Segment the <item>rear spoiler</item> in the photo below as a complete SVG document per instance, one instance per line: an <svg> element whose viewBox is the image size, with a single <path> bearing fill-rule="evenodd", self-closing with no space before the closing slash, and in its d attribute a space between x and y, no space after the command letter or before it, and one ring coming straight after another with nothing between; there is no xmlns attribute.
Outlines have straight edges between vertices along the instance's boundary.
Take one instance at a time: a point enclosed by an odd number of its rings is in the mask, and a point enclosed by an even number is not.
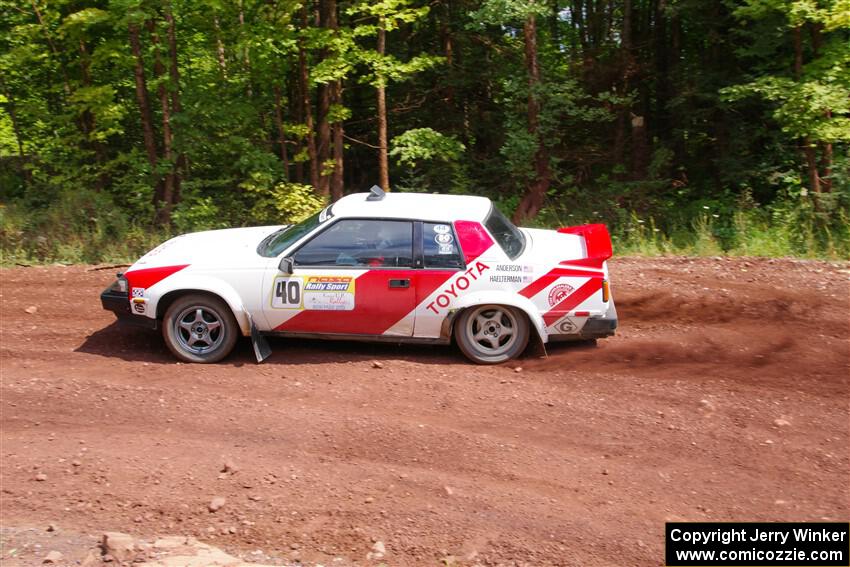
<svg viewBox="0 0 850 567"><path fill-rule="evenodd" d="M582 259L571 260L561 263L567 263L573 265L581 265L601 269L604 261L608 259L613 255L611 239L607 227L603 224L586 224L569 227L565 227L558 229L558 233L572 234L581 236L585 239L586 257Z"/></svg>

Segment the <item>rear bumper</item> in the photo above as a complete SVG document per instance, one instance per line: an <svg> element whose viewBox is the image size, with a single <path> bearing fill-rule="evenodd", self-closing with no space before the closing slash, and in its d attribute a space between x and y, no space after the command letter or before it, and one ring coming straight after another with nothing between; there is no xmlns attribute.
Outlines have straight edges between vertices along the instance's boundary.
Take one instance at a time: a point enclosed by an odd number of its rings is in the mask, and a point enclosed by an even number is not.
<svg viewBox="0 0 850 567"><path fill-rule="evenodd" d="M563 341L590 340L613 336L618 326L618 318L616 308L612 301L603 317L595 318L589 318L579 332L566 334L553 334L549 335L549 340L554 342Z"/></svg>
<svg viewBox="0 0 850 567"><path fill-rule="evenodd" d="M158 320L132 313L130 309L130 303L126 293L119 292L108 288L101 294L101 301L103 309L114 312L120 322L156 330L158 324Z"/></svg>
<svg viewBox="0 0 850 567"><path fill-rule="evenodd" d="M601 338L614 335L618 324L618 320L616 317L612 318L606 318L588 319L584 326L579 333L579 335L582 339Z"/></svg>

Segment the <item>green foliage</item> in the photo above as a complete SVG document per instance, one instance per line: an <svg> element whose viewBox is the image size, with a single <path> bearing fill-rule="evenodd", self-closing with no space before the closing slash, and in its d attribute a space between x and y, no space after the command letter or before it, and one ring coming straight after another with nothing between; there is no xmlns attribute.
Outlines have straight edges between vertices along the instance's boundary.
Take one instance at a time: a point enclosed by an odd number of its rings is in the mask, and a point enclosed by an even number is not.
<svg viewBox="0 0 850 567"><path fill-rule="evenodd" d="M434 160L438 160L446 162L453 162L459 160L465 150L465 146L452 136L447 136L429 128L418 128L406 131L392 140L392 148L388 154L396 158L400 165L411 168L416 168L418 163Z"/></svg>
<svg viewBox="0 0 850 567"><path fill-rule="evenodd" d="M294 183L270 183L270 179L260 176L254 176L249 180L242 183L241 187L249 194L249 198L252 205L249 212L253 221L260 224L286 224L298 222L310 216L327 205L326 201L314 193L309 185Z"/></svg>
<svg viewBox="0 0 850 567"><path fill-rule="evenodd" d="M469 187L468 171L462 161L466 147L453 136L444 135L430 128L416 128L405 132L392 139L389 156L394 157L403 169L397 188L402 191L417 192L443 191L462 194L467 192Z"/></svg>
<svg viewBox="0 0 850 567"><path fill-rule="evenodd" d="M310 140L316 145L318 172L328 176L336 165L327 138L328 126L343 126L345 192L363 190L377 179L376 86L386 87L393 188L406 191L472 193L490 196L509 216L538 174L533 162L541 141L549 157L551 182L542 211L529 224L547 227L593 221L608 222L621 250L645 253L764 254L847 257L850 231L850 4L847 0L672 0L658 11L652 2L632 2L630 46L624 45L625 3L486 0L479 2L396 0L338 2L338 29L328 27L319 1L101 0L90 2L0 0L0 246L6 262L128 259L171 233L251 224L292 222L326 203L310 186ZM137 24L157 163L149 159L135 79L136 59L129 41L129 24ZM154 197L167 174L177 175L171 224L155 229ZM539 81L530 81L524 28L535 17ZM529 97L538 103L536 134L530 134ZM172 61L167 14L173 15L176 56ZM173 136L169 158L165 150L166 107ZM339 83L342 97L322 101L322 94ZM377 51L378 33L386 35L385 53ZM813 172L822 192L812 195Z"/></svg>

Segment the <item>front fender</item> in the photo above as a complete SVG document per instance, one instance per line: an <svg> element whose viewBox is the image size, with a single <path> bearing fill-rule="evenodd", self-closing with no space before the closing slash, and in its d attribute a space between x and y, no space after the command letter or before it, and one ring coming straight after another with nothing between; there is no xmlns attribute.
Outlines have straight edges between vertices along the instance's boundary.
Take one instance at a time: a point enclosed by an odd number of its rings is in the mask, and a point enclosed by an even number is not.
<svg viewBox="0 0 850 567"><path fill-rule="evenodd" d="M199 291L206 292L219 296L230 308L244 337L250 335L250 320L241 298L231 284L219 278L196 274L189 274L185 276L177 274L148 289L148 316L156 317L160 300L168 294L176 291L185 292Z"/></svg>
<svg viewBox="0 0 850 567"><path fill-rule="evenodd" d="M453 307L458 310L479 305L486 305L493 304L510 306L522 310L528 317L543 343L548 342L548 335L542 315L532 302L529 299L519 295L506 293L501 291L480 291L464 295L454 302Z"/></svg>

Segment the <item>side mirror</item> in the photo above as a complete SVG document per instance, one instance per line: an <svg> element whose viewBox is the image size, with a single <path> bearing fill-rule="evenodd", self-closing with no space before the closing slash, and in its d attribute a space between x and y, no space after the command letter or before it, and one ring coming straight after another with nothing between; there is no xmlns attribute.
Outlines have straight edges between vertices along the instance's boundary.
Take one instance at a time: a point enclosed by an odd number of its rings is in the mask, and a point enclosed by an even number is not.
<svg viewBox="0 0 850 567"><path fill-rule="evenodd" d="M284 256L286 257L281 258L279 265L279 271L280 271L290 276L293 272L293 258Z"/></svg>

